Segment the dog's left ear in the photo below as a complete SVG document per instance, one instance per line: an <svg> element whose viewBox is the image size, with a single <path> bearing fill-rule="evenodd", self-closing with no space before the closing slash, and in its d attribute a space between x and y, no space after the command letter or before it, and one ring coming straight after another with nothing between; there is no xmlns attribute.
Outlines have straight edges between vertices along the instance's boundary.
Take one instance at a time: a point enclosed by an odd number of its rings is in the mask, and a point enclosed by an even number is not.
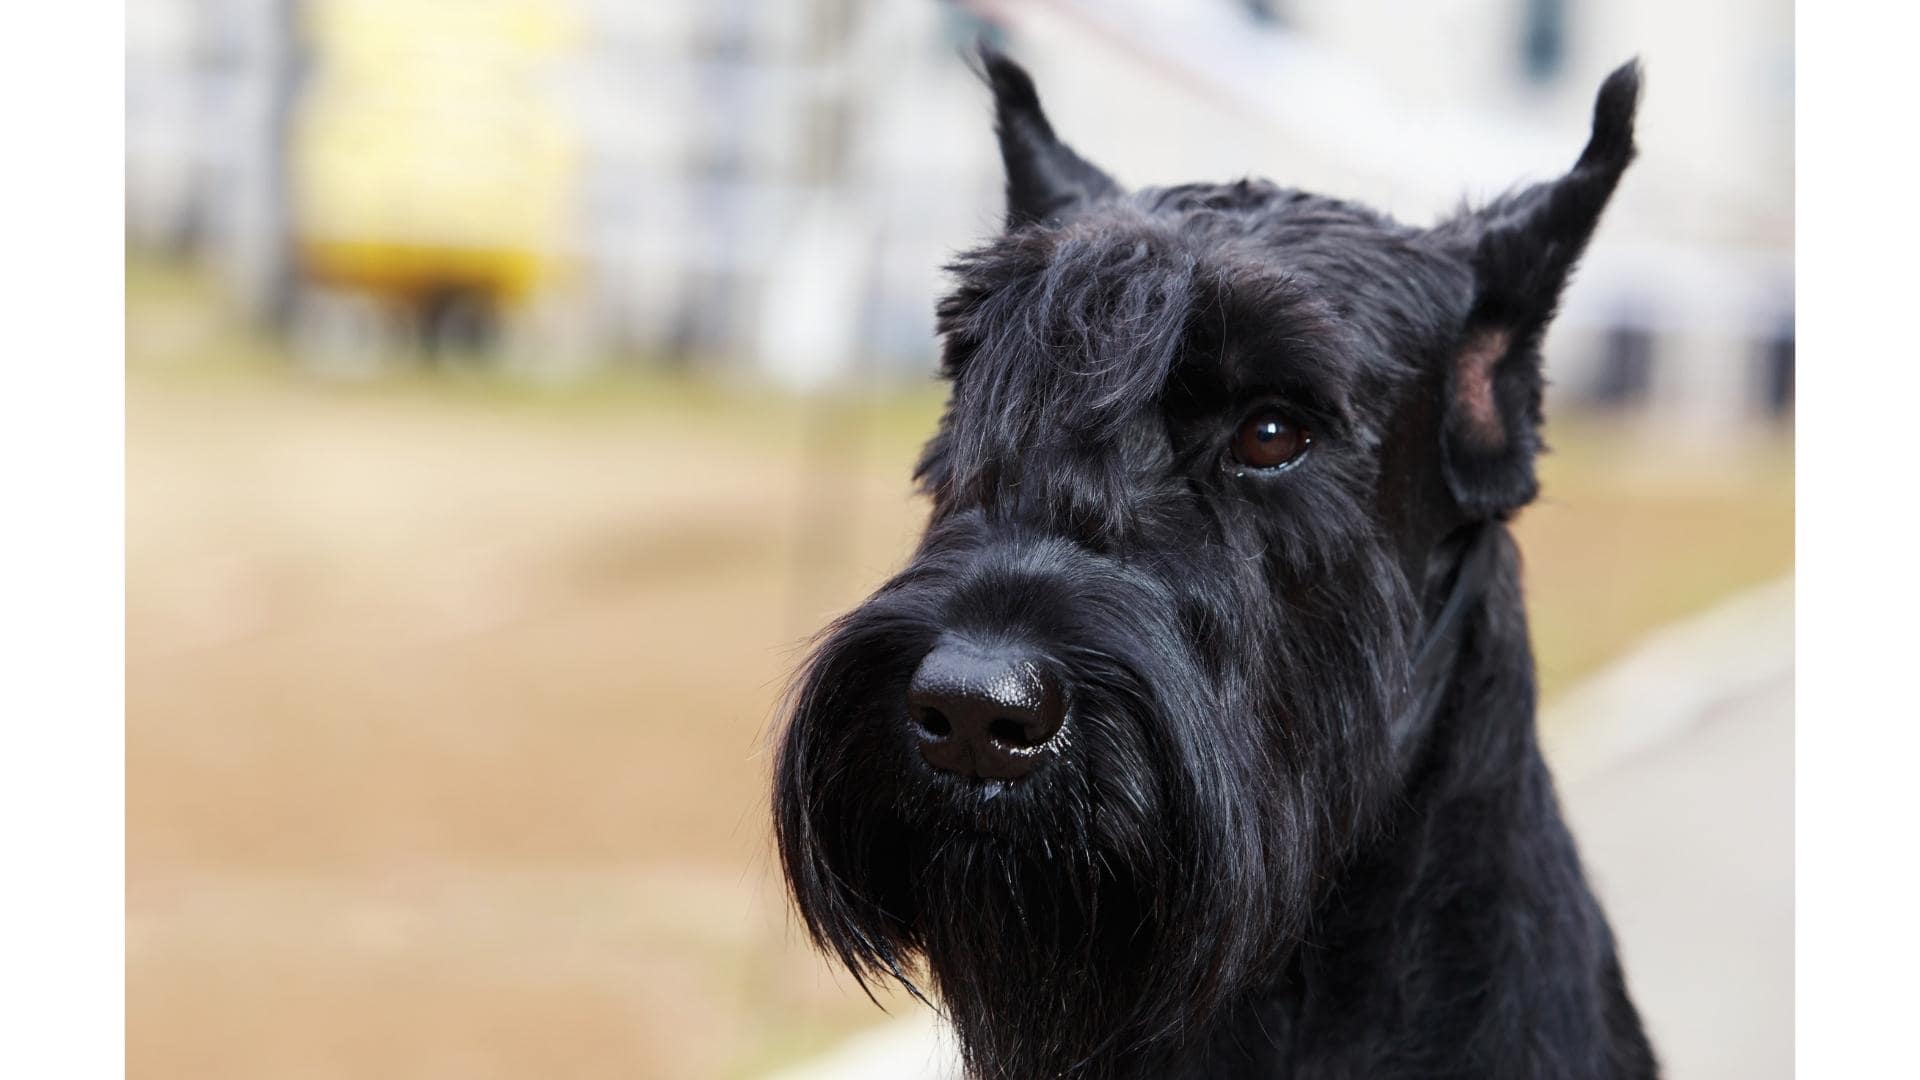
<svg viewBox="0 0 1920 1080"><path fill-rule="evenodd" d="M996 130L1006 173L1007 227L1067 217L1078 207L1120 194L1120 187L1111 177L1079 156L1055 134L1041 106L1034 83L1026 70L982 41L978 48L980 69L995 97Z"/></svg>
<svg viewBox="0 0 1920 1080"><path fill-rule="evenodd" d="M1603 83L1595 104L1591 138L1572 170L1562 178L1519 190L1482 209L1436 227L1436 234L1467 249L1475 278L1475 300L1446 378L1443 458L1448 484L1461 508L1475 519L1508 515L1533 499L1538 489L1533 467L1540 445L1542 378L1540 344L1563 290L1623 172L1635 155L1633 129L1641 82L1637 60L1616 69Z"/></svg>

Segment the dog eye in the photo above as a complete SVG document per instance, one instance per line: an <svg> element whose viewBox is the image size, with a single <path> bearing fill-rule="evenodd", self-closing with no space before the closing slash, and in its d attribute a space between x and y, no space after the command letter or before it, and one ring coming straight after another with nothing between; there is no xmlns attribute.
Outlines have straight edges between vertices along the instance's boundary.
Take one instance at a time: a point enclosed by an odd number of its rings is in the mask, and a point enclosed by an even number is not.
<svg viewBox="0 0 1920 1080"><path fill-rule="evenodd" d="M1259 469L1276 469L1296 461L1304 452L1312 440L1309 433L1291 422L1276 409L1265 408L1255 412L1242 421L1232 439L1230 450L1234 460L1246 466Z"/></svg>

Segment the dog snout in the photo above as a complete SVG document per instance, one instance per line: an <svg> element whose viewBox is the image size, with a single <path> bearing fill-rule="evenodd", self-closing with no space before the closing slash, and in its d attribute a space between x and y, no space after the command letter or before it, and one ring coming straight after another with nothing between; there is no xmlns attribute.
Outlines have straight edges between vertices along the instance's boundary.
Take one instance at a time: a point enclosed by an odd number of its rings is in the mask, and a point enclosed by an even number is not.
<svg viewBox="0 0 1920 1080"><path fill-rule="evenodd" d="M926 762L942 771L985 780L1012 780L1029 774L1044 760L1063 723L1064 706L1059 688L1034 650L1018 644L988 646L950 636L941 639L920 663L908 686L908 712Z"/></svg>

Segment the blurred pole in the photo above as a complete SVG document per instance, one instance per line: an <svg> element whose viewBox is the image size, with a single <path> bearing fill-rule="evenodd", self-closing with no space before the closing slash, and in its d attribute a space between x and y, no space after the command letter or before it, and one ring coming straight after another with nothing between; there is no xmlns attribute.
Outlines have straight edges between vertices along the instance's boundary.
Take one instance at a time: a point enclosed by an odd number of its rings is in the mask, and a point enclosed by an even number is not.
<svg viewBox="0 0 1920 1080"><path fill-rule="evenodd" d="M1793 315L1789 313L1782 319L1775 332L1764 345L1763 364L1763 405L1769 417L1778 420L1791 420L1794 411L1795 389L1795 328Z"/></svg>
<svg viewBox="0 0 1920 1080"><path fill-rule="evenodd" d="M856 354L844 368L851 392L838 392L818 384L807 391L802 449L793 579L788 616L795 637L812 632L819 624L823 609L837 599L843 578L853 569L853 539L859 533L859 494L869 452L867 395L873 380L871 353L863 335L854 335ZM858 58L851 55L860 0L823 0L813 6L803 65L810 75L804 127L815 135L803 159L803 188L812 194L809 203L826 211L830 219L871 234L855 214L848 212L851 157L859 96L853 93ZM876 262L871 243L852 243L869 270Z"/></svg>
<svg viewBox="0 0 1920 1080"><path fill-rule="evenodd" d="M756 7L748 0L720 0L705 7L696 22L697 56L692 74L694 97L713 122L700 125L690 141L687 173L691 180L694 217L705 234L705 249L698 253L694 287L689 290L670 336L669 359L678 366L717 355L731 355L743 350L737 334L744 207L756 123L750 77L761 56L755 32Z"/></svg>
<svg viewBox="0 0 1920 1080"><path fill-rule="evenodd" d="M205 26L216 62L227 67L231 114L227 119L236 130L231 168L232 204L223 250L227 269L247 316L275 329L285 328L291 313L293 285L290 255L287 168L290 119L296 91L298 0L268 0L264 3L225 3Z"/></svg>

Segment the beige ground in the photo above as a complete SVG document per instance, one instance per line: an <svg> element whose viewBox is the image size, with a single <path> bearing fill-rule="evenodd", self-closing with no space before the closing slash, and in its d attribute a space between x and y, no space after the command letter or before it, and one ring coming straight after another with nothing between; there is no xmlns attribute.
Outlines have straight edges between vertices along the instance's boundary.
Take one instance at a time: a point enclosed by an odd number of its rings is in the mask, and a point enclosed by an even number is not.
<svg viewBox="0 0 1920 1080"><path fill-rule="evenodd" d="M906 550L920 510L907 496L906 465L932 402L816 404L631 379L547 392L476 378L339 387L286 372L272 351L237 338L190 290L130 279L128 402L128 1055L134 1077L727 1077L806 1056L877 1014L794 939L767 861L763 736L803 636L881 577ZM1652 625L1791 566L1791 490L1787 448L1774 441L1686 464L1601 428L1564 431L1549 487L1556 501L1529 513L1523 528L1550 687L1594 667Z"/></svg>

